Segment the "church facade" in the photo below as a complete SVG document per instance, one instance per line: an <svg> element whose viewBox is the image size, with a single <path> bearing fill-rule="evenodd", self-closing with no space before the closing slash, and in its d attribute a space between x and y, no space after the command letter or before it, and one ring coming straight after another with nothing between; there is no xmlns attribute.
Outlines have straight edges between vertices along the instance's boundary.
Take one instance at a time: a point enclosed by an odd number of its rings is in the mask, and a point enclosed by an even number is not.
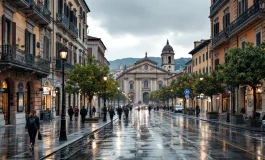
<svg viewBox="0 0 265 160"><path fill-rule="evenodd" d="M161 59L162 63L161 67L158 67L156 62L148 58L146 53L144 58L138 61L132 65L126 68L116 79L120 87L120 91L123 91L129 98L130 103L137 103L139 102L147 104L149 103L148 96L150 92L155 91L159 89L164 85L168 85L171 83L167 80L174 74L175 69L174 58L174 49L170 46L168 40L162 51L161 55Z"/></svg>

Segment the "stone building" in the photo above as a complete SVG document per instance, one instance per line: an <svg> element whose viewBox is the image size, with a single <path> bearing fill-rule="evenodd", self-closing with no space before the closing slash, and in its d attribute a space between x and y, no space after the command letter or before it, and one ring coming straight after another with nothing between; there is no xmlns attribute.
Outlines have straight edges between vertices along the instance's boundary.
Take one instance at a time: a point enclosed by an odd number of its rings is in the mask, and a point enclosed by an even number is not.
<svg viewBox="0 0 265 160"><path fill-rule="evenodd" d="M211 0L210 15L209 15L211 22L211 35L212 41L211 52L213 56L213 69L218 71L218 65L225 63L227 54L229 49L235 47L241 48L245 48L246 42L250 42L254 44L254 46L259 46L265 39L265 27L265 16L264 18L265 0L236 0L232 1L226 0L221 1L215 0ZM243 107L245 108L248 116L252 115L254 101L253 96L253 91L247 86L240 86L238 91L236 91L238 97L236 99L235 105L231 105L231 96L230 94L231 90L228 86L226 92L217 96L214 96L213 101L214 106L220 106L219 112L240 112L240 108ZM257 100L257 112L265 113L265 92L262 92L265 90L264 85L257 88L256 92Z"/></svg>
<svg viewBox="0 0 265 160"><path fill-rule="evenodd" d="M151 60L147 57L147 52L144 58L138 61L134 64L130 66L127 67L116 79L119 84L120 88L121 91L125 92L126 96L128 96L131 102L136 103L140 102L143 103L148 104L149 102L148 98L147 98L150 92L155 91L159 89L164 85L169 85L168 78L172 76L173 75L175 66L174 65L174 51L172 47L170 46L168 40L167 43L163 49L161 54L161 58L162 62L161 68L157 66L157 63Z"/></svg>
<svg viewBox="0 0 265 160"><path fill-rule="evenodd" d="M0 52L0 126L7 124L16 124L25 123L25 114L28 114L33 108L39 112L42 110L50 110L53 116L59 116L61 113L61 61L58 52L62 46L68 47L68 56L65 68L73 68L75 63L84 63L84 58L87 53L86 39L87 33L87 14L90 10L84 0L10 0L0 1L1 30L0 41L1 45ZM78 106L85 104L85 98L79 94L66 96L66 107L71 105Z"/></svg>

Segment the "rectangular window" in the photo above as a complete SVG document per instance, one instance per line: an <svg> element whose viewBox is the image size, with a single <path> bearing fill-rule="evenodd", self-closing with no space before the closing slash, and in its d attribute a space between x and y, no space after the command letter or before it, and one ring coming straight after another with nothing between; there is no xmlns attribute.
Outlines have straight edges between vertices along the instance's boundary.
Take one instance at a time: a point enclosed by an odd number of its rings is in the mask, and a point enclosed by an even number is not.
<svg viewBox="0 0 265 160"><path fill-rule="evenodd" d="M79 23L79 37L81 40L81 30L82 32L81 27L81 23Z"/></svg>
<svg viewBox="0 0 265 160"><path fill-rule="evenodd" d="M201 62L201 56L199 56L199 65Z"/></svg>
<svg viewBox="0 0 265 160"><path fill-rule="evenodd" d="M196 59L196 67L197 65L197 57Z"/></svg>
<svg viewBox="0 0 265 160"><path fill-rule="evenodd" d="M192 65L194 68L194 60L192 60Z"/></svg>
<svg viewBox="0 0 265 160"><path fill-rule="evenodd" d="M256 46L260 46L262 41L261 38L262 38L261 33L261 31L260 31L256 33Z"/></svg>
<svg viewBox="0 0 265 160"><path fill-rule="evenodd" d="M241 42L241 47L244 51L245 50L245 40Z"/></svg>
<svg viewBox="0 0 265 160"><path fill-rule="evenodd" d="M219 60L220 59L216 59L215 62L215 70L218 70Z"/></svg>
<svg viewBox="0 0 265 160"><path fill-rule="evenodd" d="M203 63L205 60L205 55L203 53Z"/></svg>
<svg viewBox="0 0 265 160"><path fill-rule="evenodd" d="M131 82L130 84L130 88L132 91L133 87L133 84Z"/></svg>
<svg viewBox="0 0 265 160"><path fill-rule="evenodd" d="M44 36L44 53L43 57L48 60L49 60L50 54L50 43L49 45L50 41L47 36Z"/></svg>
<svg viewBox="0 0 265 160"><path fill-rule="evenodd" d="M208 74L208 68L206 66L206 74Z"/></svg>
<svg viewBox="0 0 265 160"><path fill-rule="evenodd" d="M208 52L206 52L205 56L206 54L206 62L208 59Z"/></svg>

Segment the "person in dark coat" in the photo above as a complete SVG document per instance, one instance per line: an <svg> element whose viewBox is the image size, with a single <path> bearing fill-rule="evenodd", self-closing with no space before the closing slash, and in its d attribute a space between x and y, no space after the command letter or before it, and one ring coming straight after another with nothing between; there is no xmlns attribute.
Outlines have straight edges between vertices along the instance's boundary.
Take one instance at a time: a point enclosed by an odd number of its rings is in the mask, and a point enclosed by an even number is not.
<svg viewBox="0 0 265 160"><path fill-rule="evenodd" d="M93 115L93 117L95 117L96 109L93 105L92 111Z"/></svg>
<svg viewBox="0 0 265 160"><path fill-rule="evenodd" d="M87 111L84 106L83 107L80 111L80 113L83 125L85 122L85 118L87 114Z"/></svg>
<svg viewBox="0 0 265 160"><path fill-rule="evenodd" d="M70 121L72 121L72 116L73 118L74 111L71 105L70 108L68 110L68 114L70 118Z"/></svg>
<svg viewBox="0 0 265 160"><path fill-rule="evenodd" d="M76 106L74 110L75 121L79 120L78 119L79 110L77 106ZM83 107L84 107L84 106L83 105Z"/></svg>
<svg viewBox="0 0 265 160"><path fill-rule="evenodd" d="M36 110L32 110L29 115L27 121L27 126L28 132L30 139L30 150L33 151L34 151L34 148L35 140L38 130L39 132L40 126L40 121L38 116L37 115Z"/></svg>
<svg viewBox="0 0 265 160"><path fill-rule="evenodd" d="M126 121L128 120L129 111L128 107L125 107L124 111L125 115Z"/></svg>
<svg viewBox="0 0 265 160"><path fill-rule="evenodd" d="M117 110L119 116L119 120L121 120L122 113L123 111L121 107L119 106Z"/></svg>
<svg viewBox="0 0 265 160"><path fill-rule="evenodd" d="M115 114L115 112L112 106L111 108L110 106L109 113L111 121L113 121L113 118Z"/></svg>
<svg viewBox="0 0 265 160"><path fill-rule="evenodd" d="M200 109L197 103L196 108L196 117L198 117L200 113Z"/></svg>
<svg viewBox="0 0 265 160"><path fill-rule="evenodd" d="M149 113L150 115L151 108L150 104L148 107Z"/></svg>

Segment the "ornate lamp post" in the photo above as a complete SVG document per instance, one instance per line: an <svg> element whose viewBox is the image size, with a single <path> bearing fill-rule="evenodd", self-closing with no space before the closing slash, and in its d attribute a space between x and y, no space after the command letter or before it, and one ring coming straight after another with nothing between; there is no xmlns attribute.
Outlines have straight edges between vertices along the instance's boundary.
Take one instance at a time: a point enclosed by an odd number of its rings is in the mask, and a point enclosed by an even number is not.
<svg viewBox="0 0 265 160"><path fill-rule="evenodd" d="M64 83L64 62L67 58L67 56L68 52L66 48L62 47L59 51L59 54L62 61L62 106L61 121L61 125L59 139L60 141L64 141L67 140L66 129L66 120L65 115L66 117L65 112L65 100Z"/></svg>
<svg viewBox="0 0 265 160"><path fill-rule="evenodd" d="M106 76L104 76L103 79L105 81L104 94L104 116L103 120L104 122L107 121L106 116L107 112L106 103L106 84L108 77Z"/></svg>
<svg viewBox="0 0 265 160"><path fill-rule="evenodd" d="M120 87L117 87L118 91L118 108L119 106L119 98L120 94L119 96L120 91Z"/></svg>

